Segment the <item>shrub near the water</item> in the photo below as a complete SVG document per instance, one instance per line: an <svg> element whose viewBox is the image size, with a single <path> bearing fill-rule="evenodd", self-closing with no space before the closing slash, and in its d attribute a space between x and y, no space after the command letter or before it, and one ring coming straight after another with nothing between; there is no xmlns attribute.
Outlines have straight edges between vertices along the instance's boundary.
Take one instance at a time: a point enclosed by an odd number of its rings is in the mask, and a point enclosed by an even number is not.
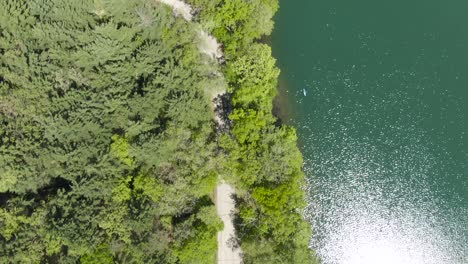
<svg viewBox="0 0 468 264"><path fill-rule="evenodd" d="M220 145L227 153L224 173L235 183L238 190L238 211L236 226L244 255L244 263L313 263L312 251L308 247L310 227L301 214L305 204L304 191L300 188L304 183L304 176L301 171L302 157L296 145L297 138L294 129L284 126L278 126L276 119L272 114L273 101L276 91L279 72L271 55L271 50L267 45L255 43L261 36L270 33L273 23L271 19L278 6L277 0L262 0L244 1L232 0L222 1L190 0L201 12L201 22L224 44L227 63L225 71L234 108L230 116L234 123L230 134L222 136Z"/></svg>

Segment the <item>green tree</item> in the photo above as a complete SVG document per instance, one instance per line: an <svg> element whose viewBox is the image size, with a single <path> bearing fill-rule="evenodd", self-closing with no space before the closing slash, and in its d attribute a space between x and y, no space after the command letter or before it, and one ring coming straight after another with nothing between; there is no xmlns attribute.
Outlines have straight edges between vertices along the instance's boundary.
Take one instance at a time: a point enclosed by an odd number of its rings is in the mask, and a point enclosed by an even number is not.
<svg viewBox="0 0 468 264"><path fill-rule="evenodd" d="M272 100L276 94L277 79L279 75L279 69L275 66L276 60L271 55L271 48L264 44L254 44L246 51L245 55L240 56L230 64L228 74L231 81L230 91L233 95L232 101L236 107L243 108L252 108L270 113L272 109Z"/></svg>
<svg viewBox="0 0 468 264"><path fill-rule="evenodd" d="M220 69L200 55L196 46L199 30L195 25L174 17L171 10L156 2L112 0L106 1L24 0L0 1L0 176L3 180L0 184L0 245L0 263L80 263L180 263L181 259L173 253L185 242L173 239L181 216L195 219L202 207L195 206L208 198L216 182L217 162L213 126L205 84L218 80L212 74ZM200 236L216 247L216 229L198 220L193 223L201 226ZM213 204L207 203L202 208L213 208ZM197 234L197 226L189 226Z"/></svg>

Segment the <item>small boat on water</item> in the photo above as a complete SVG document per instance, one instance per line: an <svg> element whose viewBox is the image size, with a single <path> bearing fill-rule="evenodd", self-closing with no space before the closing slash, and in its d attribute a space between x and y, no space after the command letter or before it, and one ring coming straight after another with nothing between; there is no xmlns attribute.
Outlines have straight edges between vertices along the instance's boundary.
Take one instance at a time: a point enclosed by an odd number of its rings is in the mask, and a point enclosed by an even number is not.
<svg viewBox="0 0 468 264"><path fill-rule="evenodd" d="M307 92L304 88L303 90L303 95L306 96L307 96Z"/></svg>

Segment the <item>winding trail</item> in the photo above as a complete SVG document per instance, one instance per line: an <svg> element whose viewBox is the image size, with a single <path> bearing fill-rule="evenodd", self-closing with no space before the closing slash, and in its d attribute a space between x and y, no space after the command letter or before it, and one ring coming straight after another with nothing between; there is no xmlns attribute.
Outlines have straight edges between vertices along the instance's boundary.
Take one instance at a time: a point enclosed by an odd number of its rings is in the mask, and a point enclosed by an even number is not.
<svg viewBox="0 0 468 264"><path fill-rule="evenodd" d="M183 17L186 21L191 21L193 17L192 13L192 9L191 6L182 1L178 0L156 0L171 7L172 8L175 15L179 15Z"/></svg>
<svg viewBox="0 0 468 264"><path fill-rule="evenodd" d="M218 241L217 264L238 264L242 263L242 251L236 242L237 240L233 220L234 220L233 215L235 208L235 203L234 199L235 189L230 185L223 182L216 187L215 196L215 202L217 214L222 220L224 224L224 229L218 233ZM219 59L224 57L219 44L215 38L204 31L202 29L199 34L200 40L201 40L198 47L200 52L205 54L214 59ZM155 0L172 7L175 16L181 16L188 21L192 21L192 7L184 2L179 0ZM227 92L223 90L212 95L211 102L213 106L212 109L214 113L214 119L219 128L224 126L222 114L215 111L219 104L215 99Z"/></svg>
<svg viewBox="0 0 468 264"><path fill-rule="evenodd" d="M222 52L219 44L215 38L204 31L200 30L199 34L200 42L198 45L199 51L209 56L214 59L219 59L223 57L223 53ZM184 2L180 0L156 0L171 7L175 16L179 16L183 17L187 21L192 21L193 17L192 13L193 11L192 7Z"/></svg>

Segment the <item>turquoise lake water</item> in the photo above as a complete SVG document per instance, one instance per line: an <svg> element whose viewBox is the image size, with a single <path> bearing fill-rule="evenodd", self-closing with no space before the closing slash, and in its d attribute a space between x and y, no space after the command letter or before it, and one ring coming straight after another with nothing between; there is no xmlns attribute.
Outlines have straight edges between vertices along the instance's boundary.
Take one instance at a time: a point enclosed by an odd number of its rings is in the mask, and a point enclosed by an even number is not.
<svg viewBox="0 0 468 264"><path fill-rule="evenodd" d="M280 85L280 100L283 122L296 126L305 160L304 168L310 182L308 215L314 229L311 245L325 264L375 264L379 263L406 264L468 264L468 1L402 0L388 1L284 0L276 17L276 27L271 39L274 54L282 71Z"/></svg>

